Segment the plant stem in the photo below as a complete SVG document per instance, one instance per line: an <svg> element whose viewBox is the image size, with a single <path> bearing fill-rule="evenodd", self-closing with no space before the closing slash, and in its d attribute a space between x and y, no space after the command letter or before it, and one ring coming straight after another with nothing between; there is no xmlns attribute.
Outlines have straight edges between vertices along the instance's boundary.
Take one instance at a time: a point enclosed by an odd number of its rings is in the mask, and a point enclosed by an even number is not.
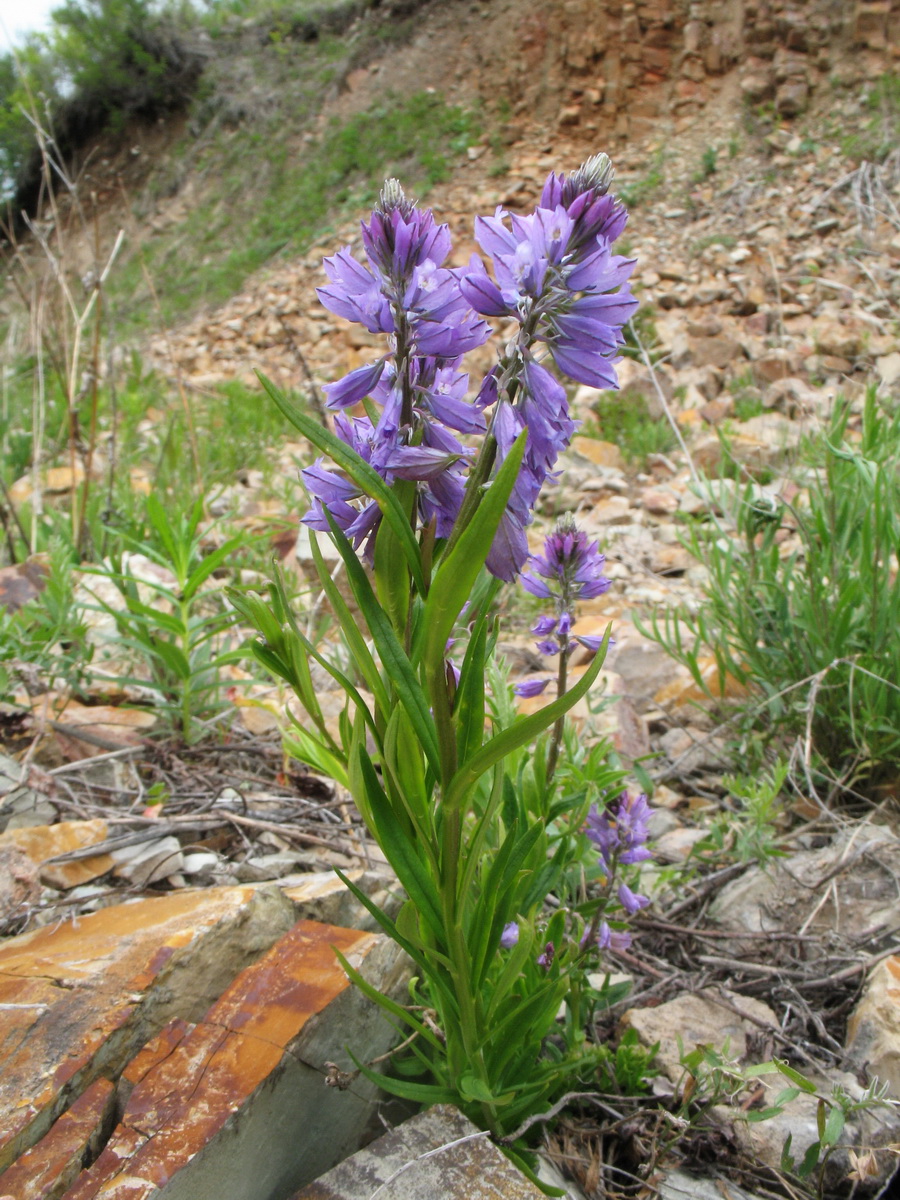
<svg viewBox="0 0 900 1200"><path fill-rule="evenodd" d="M565 722L565 715L559 717L554 726L547 763L546 784L548 788L552 783L558 761ZM557 697L565 695L567 688L568 635L560 641L560 656L557 681Z"/></svg>
<svg viewBox="0 0 900 1200"><path fill-rule="evenodd" d="M458 1005L458 1040L451 1036L450 1022L446 1021L447 1046L451 1077L457 1080L468 1071L490 1091L492 1086L486 1070L483 1047L479 1045L481 1024L477 1011L470 971L470 955L461 918L458 890L459 868L462 848L461 841L464 804L446 812L441 841L443 851L442 868L441 904L449 956L452 968L452 979ZM491 1130L497 1128L496 1106L486 1102L482 1106L485 1123Z"/></svg>

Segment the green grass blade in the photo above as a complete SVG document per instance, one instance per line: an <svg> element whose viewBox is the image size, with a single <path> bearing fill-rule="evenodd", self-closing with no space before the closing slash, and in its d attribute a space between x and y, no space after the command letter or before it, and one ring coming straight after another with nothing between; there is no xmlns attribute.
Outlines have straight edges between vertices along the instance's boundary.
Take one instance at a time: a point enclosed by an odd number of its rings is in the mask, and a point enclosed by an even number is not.
<svg viewBox="0 0 900 1200"><path fill-rule="evenodd" d="M603 665L610 636L608 627L603 642L591 664L577 683L563 695L533 715L517 720L512 726L496 735L457 772L445 797L445 804L450 808L461 803L467 791L485 771L517 748L529 743L573 707L588 691L596 679Z"/></svg>

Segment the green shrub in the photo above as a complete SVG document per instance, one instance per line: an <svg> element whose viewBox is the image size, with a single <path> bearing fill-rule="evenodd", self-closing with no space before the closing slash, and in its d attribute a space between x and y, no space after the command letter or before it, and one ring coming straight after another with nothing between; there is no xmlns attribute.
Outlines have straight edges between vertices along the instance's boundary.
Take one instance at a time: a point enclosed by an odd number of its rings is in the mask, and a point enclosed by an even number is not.
<svg viewBox="0 0 900 1200"><path fill-rule="evenodd" d="M37 115L52 135L57 150L64 156L107 127L119 128L132 117L150 118L183 108L193 94L204 60L172 6L163 8L149 0L69 0L52 14L49 32L30 35L21 51L0 58L0 168L6 193L15 192L15 211L23 207L33 212L42 187L43 159L26 114Z"/></svg>
<svg viewBox="0 0 900 1200"><path fill-rule="evenodd" d="M833 794L870 789L895 776L900 747L900 580L897 557L900 535L900 413L881 410L871 389L866 399L859 441L849 440L849 408L841 405L826 432L808 445L814 461L805 501L794 506L765 497L748 484L735 509L736 536L724 538L720 527L694 527L685 544L708 568L707 599L696 614L685 610L654 623L653 634L688 669L706 690L697 661L704 645L716 656L720 685L728 674L750 690L741 712L745 726L761 728L767 741L777 743L796 741L814 784L824 782ZM787 552L782 542L795 528L799 546Z"/></svg>
<svg viewBox="0 0 900 1200"><path fill-rule="evenodd" d="M237 551L246 543L246 537L236 536L206 555L200 525L202 509L198 502L188 513L167 513L155 495L149 496L146 505L147 524L143 537L117 533L121 542L171 573L174 580L172 587L160 582L144 582L143 587L151 596L144 600L140 586L123 554L113 555L111 568L92 568L88 573L113 581L121 596L121 604L111 605L98 597L92 607L114 618L119 636L119 646L131 654L139 670L135 677L120 677L118 682L149 687L155 693L157 706L188 744L204 734L203 718L212 716L223 707L221 667L242 657L241 651L226 649L226 632L235 624L236 612L226 605L218 588L209 596L202 590L215 571L231 566Z"/></svg>

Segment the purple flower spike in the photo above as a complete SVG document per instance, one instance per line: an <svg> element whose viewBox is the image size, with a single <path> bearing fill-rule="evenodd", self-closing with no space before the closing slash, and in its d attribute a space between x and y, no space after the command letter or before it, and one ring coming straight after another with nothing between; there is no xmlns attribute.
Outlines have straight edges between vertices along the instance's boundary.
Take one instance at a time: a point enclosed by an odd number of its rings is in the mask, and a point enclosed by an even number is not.
<svg viewBox="0 0 900 1200"><path fill-rule="evenodd" d="M514 685L513 690L516 695L523 698L530 698L542 694L550 682L550 678L541 680L537 679L524 680Z"/></svg>
<svg viewBox="0 0 900 1200"><path fill-rule="evenodd" d="M557 599L561 616L570 621L577 600L593 598L607 592L612 582L602 574L606 559L599 551L598 542L589 542L587 535L577 528L572 517L568 515L561 519L553 533L545 540L543 556L532 555L529 560L529 569L522 573L522 585L531 593L542 597L553 596ZM570 626L566 626L560 633L567 633Z"/></svg>
<svg viewBox="0 0 900 1200"><path fill-rule="evenodd" d="M513 921L505 925L500 938L500 946L505 949L509 949L516 945L519 939L519 927L517 922Z"/></svg>
<svg viewBox="0 0 900 1200"><path fill-rule="evenodd" d="M617 861L623 865L639 863L653 856L645 844L649 836L648 825L651 811L644 793L632 798L625 791L601 812L594 804L588 815L585 830L588 837L599 849L601 858L608 871L612 871Z"/></svg>

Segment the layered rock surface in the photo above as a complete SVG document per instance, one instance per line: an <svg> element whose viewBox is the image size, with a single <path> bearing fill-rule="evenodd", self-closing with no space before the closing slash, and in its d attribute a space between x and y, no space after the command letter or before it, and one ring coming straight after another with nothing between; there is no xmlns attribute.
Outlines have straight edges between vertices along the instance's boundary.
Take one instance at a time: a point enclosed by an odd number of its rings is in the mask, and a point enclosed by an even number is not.
<svg viewBox="0 0 900 1200"><path fill-rule="evenodd" d="M165 1197L281 1197L357 1148L371 1115L374 1087L362 1079L345 1091L325 1087L330 1062L351 1069L345 1043L365 1062L386 1052L394 1032L347 979L335 950L379 987L392 992L403 980L406 968L394 946L376 934L299 920L293 902L278 889L245 887L179 893L115 907L9 940L0 949L4 1070L0 1083L0 1194L22 1200Z"/></svg>

